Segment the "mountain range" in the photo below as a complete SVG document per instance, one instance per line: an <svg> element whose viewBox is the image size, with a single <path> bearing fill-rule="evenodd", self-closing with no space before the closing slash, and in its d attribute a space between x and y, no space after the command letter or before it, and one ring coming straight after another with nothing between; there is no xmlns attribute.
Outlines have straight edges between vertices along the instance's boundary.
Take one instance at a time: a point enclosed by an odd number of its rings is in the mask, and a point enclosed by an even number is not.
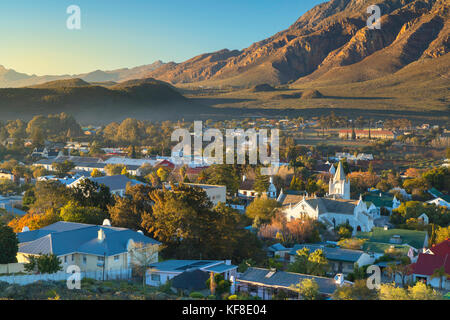
<svg viewBox="0 0 450 320"><path fill-rule="evenodd" d="M346 98L364 99L375 108L422 109L427 108L440 111L449 111L450 47L450 0L331 0L314 7L302 16L287 29L242 50L232 50L224 49L216 52L202 54L180 63L159 61L144 66L107 71L97 70L89 73L77 75L42 76L23 74L0 66L0 87L32 87L19 90L45 90L40 85L53 81L63 81L59 83L51 82L50 87L60 87L68 84L67 79L76 79L75 85L104 96L105 101L110 101L112 95L122 103L124 95L115 96L125 88L118 89L122 84L129 85L132 79L151 79L153 85L164 86L175 92L173 85L188 91L197 88L205 88L238 90L242 102L253 100L262 105L258 99L275 100L279 108L297 108L299 104L285 104L286 97L302 97L302 91L317 92L313 95L304 95L303 107L308 101L307 96L323 101L322 106L333 105L337 107L352 105ZM367 7L375 4L381 8L381 29L370 29L367 25ZM248 88L254 88L259 85L273 86L274 90L253 94L256 90L241 93ZM77 91L72 88L68 99L59 90L56 101L71 101L76 98L73 93ZM0 93L0 106L5 103L5 96ZM295 91L291 93L279 92L280 88ZM54 100L54 95L49 96L46 103ZM7 100L11 103L16 103L9 95Z"/></svg>

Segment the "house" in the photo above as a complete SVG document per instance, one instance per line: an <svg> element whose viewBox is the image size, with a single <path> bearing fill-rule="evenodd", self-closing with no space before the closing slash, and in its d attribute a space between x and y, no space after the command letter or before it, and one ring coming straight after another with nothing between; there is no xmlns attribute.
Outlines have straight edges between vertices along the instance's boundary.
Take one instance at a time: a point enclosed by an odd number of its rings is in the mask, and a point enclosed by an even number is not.
<svg viewBox="0 0 450 320"><path fill-rule="evenodd" d="M368 213L368 209L365 203L362 199L358 201L339 199L331 199L313 196L315 197L304 197L301 201L294 205L284 206L283 211L285 214L288 221L295 219L300 219L304 217L308 217L323 222L330 230L339 225L349 223L353 228L353 232L355 233L359 231L370 231L374 226L374 218Z"/></svg>
<svg viewBox="0 0 450 320"><path fill-rule="evenodd" d="M135 186L136 185L144 185L146 184L133 179L129 179L126 175L113 175L115 176L92 177L82 177L68 185L69 188L76 187L83 179L88 179L99 184L103 184L109 188L111 194L117 195L123 197L125 194L127 185Z"/></svg>
<svg viewBox="0 0 450 320"><path fill-rule="evenodd" d="M2 169L0 169L0 179L4 179L8 180L15 181L15 178L13 174L9 171Z"/></svg>
<svg viewBox="0 0 450 320"><path fill-rule="evenodd" d="M399 207L401 203L396 197L396 196L389 193L383 192L381 192L377 190L373 190L368 192L368 194L364 196L364 201L368 202L372 204L376 207L378 217L379 215L380 217L381 209L382 208L384 208L387 209L391 214L393 209L395 209Z"/></svg>
<svg viewBox="0 0 450 320"><path fill-rule="evenodd" d="M383 255L389 249L396 249L404 252L408 252L409 248L413 248L417 252L428 246L428 234L426 231L422 231L402 229L393 229L374 227L371 232L358 232L356 235L357 238L368 239L363 246L363 250L370 253L374 253L377 258Z"/></svg>
<svg viewBox="0 0 450 320"><path fill-rule="evenodd" d="M446 207L450 209L450 196L443 195L438 197L437 197L431 200L427 201L428 204L434 204L437 206L442 206Z"/></svg>
<svg viewBox="0 0 450 320"><path fill-rule="evenodd" d="M32 153L31 156L34 157L39 157L48 159L52 159L56 158L60 156L63 156L63 152L56 149L52 149L45 147L41 148L35 148Z"/></svg>
<svg viewBox="0 0 450 320"><path fill-rule="evenodd" d="M363 139L367 138L378 139L387 139L391 140L395 139L395 133L389 130L384 130L380 128L376 128L378 129L363 129L365 130L347 129L339 130L339 138L344 139L348 139L352 138L353 130L357 139Z"/></svg>
<svg viewBox="0 0 450 320"><path fill-rule="evenodd" d="M296 204L299 202L306 196L308 197L308 195L306 191L286 190L285 192L282 188L278 197L277 200L282 206L287 206L291 205Z"/></svg>
<svg viewBox="0 0 450 320"><path fill-rule="evenodd" d="M311 253L319 249L322 250L327 260L329 261L332 273L342 273L347 274L353 272L356 263L359 267L373 263L375 261L374 257L360 250L355 250L345 249L318 244L302 244L300 245L295 245L289 253L291 262L295 262L295 256L297 255L297 251L305 248L309 249Z"/></svg>
<svg viewBox="0 0 450 320"><path fill-rule="evenodd" d="M281 291L287 295L290 299L298 299L299 293L293 288L305 279L311 279L315 280L319 287L319 293L324 296L331 296L340 285L337 281L331 278L321 277L295 273L282 271L278 271L274 269L269 269L250 267L236 279L236 293L247 293L253 296L257 296L264 300L271 300L273 296L277 294Z"/></svg>
<svg viewBox="0 0 450 320"><path fill-rule="evenodd" d="M289 253L291 250L291 248L287 248L282 245L283 244L277 243L272 245L267 248L267 253L269 257L274 258L274 257L279 256L281 260L288 260L289 258Z"/></svg>
<svg viewBox="0 0 450 320"><path fill-rule="evenodd" d="M146 284L153 286L159 286L165 284L166 282L187 271L201 270L201 271L209 273L219 274L223 275L225 280L229 280L232 277L236 277L237 270L237 266L232 265L230 260L166 260L166 261L155 263L151 265L146 274Z"/></svg>
<svg viewBox="0 0 450 320"><path fill-rule="evenodd" d="M248 179L245 175L242 177L242 181L238 190L238 196L243 198L250 199L261 196L262 195L258 192L254 190L254 181ZM275 199L277 196L277 190L274 184L273 183L273 177L270 177L269 181L269 185L268 189L266 193L269 198Z"/></svg>
<svg viewBox="0 0 450 320"><path fill-rule="evenodd" d="M160 246L159 242L146 236L141 232L137 232L130 229L112 227L107 219L102 225L93 225L60 221L40 229L18 233L19 247L17 258L18 262L24 263L28 262L28 255L38 256L44 254L55 254L60 260L65 271L69 265L77 265L83 272L98 271L114 271L131 269L134 254L138 254L143 251L153 255L153 260L158 261L158 252L154 246Z"/></svg>
<svg viewBox="0 0 450 320"><path fill-rule="evenodd" d="M205 191L210 201L216 206L219 202L226 203L226 186L216 185L203 184L193 183L183 183L186 185L195 188L200 188L204 191Z"/></svg>
<svg viewBox="0 0 450 320"><path fill-rule="evenodd" d="M411 265L411 273L412 281L422 281L436 288L441 287L449 291L450 289L450 239L446 239L446 240L430 248L423 253L419 253L417 261ZM447 275L442 277L441 279L433 277L433 273L439 268L443 268Z"/></svg>

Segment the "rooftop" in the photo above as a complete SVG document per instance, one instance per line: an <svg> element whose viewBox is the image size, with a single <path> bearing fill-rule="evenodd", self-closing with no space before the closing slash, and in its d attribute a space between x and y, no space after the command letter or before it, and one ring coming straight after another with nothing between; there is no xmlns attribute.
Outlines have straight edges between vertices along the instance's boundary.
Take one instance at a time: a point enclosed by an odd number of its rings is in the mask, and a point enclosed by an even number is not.
<svg viewBox="0 0 450 320"><path fill-rule="evenodd" d="M246 282L255 283L267 286L274 287L280 287L290 289L291 286L299 284L302 280L307 279L314 279L319 286L320 293L330 295L337 289L337 285L334 279L301 274L281 271L277 271L270 276L269 274L274 272L268 269L250 267L236 280L239 282Z"/></svg>
<svg viewBox="0 0 450 320"><path fill-rule="evenodd" d="M131 229L67 222L60 221L48 226L34 231L22 232L17 234L19 241L19 252L30 254L48 254L52 253L58 256L69 254L76 252L103 256L107 256L119 254L127 251L127 244L130 239L136 242L148 244L159 244L159 242ZM101 228L104 231L106 238L102 241L98 239L98 232Z"/></svg>

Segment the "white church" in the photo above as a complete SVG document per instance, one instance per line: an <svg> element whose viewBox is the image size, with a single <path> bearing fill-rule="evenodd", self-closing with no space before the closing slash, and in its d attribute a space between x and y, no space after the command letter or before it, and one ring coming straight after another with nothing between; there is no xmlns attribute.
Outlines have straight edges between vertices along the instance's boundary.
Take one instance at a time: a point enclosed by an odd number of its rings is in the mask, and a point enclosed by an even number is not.
<svg viewBox="0 0 450 320"><path fill-rule="evenodd" d="M305 216L322 221L330 230L342 224L349 223L353 228L354 235L357 231L367 232L371 231L374 226L374 211L369 209L360 195L360 200L350 200L350 182L346 177L341 163L340 162L334 176L330 181L329 188L329 193L326 197L304 196L297 204L292 204L284 205L284 212L288 221L292 219L307 217Z"/></svg>

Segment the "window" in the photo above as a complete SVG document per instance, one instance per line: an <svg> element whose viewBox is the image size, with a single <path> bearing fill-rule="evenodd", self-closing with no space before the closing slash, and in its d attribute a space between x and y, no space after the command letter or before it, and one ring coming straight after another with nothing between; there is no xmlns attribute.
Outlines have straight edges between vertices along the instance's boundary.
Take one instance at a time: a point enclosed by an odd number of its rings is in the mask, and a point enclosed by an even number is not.
<svg viewBox="0 0 450 320"><path fill-rule="evenodd" d="M160 275L158 274L151 274L151 280L153 281L160 282Z"/></svg>
<svg viewBox="0 0 450 320"><path fill-rule="evenodd" d="M114 256L114 261L118 261L120 256L119 255L115 255L117 256Z"/></svg>
<svg viewBox="0 0 450 320"><path fill-rule="evenodd" d="M72 254L71 259L73 262L75 260L75 256L76 255Z"/></svg>
<svg viewBox="0 0 450 320"><path fill-rule="evenodd" d="M99 262L103 262L104 261L104 257L102 256L98 256L98 260Z"/></svg>
<svg viewBox="0 0 450 320"><path fill-rule="evenodd" d="M87 259L86 255L83 255L83 264L86 264L87 263Z"/></svg>
<svg viewBox="0 0 450 320"><path fill-rule="evenodd" d="M67 263L67 256L64 256L64 263Z"/></svg>

